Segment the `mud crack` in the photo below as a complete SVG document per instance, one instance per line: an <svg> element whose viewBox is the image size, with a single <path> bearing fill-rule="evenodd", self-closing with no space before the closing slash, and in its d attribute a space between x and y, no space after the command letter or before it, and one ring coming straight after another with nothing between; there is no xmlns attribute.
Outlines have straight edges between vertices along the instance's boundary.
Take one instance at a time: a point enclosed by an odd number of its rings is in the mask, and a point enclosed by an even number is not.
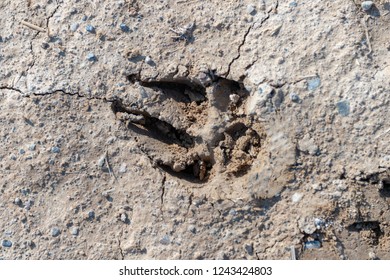
<svg viewBox="0 0 390 280"><path fill-rule="evenodd" d="M228 67L227 74L226 72L225 77L228 77L230 73L231 69L232 66L234 62L240 58L241 54L241 47L245 45L246 39L252 28L253 28L254 24L252 24L248 29L244 35L244 37L240 44L239 44L238 48L238 52L237 56L232 59L229 64Z"/></svg>
<svg viewBox="0 0 390 280"><path fill-rule="evenodd" d="M252 24L251 24L245 33L243 38L237 49L238 54L230 61L228 65L228 69L225 75L223 76L226 78L229 76L232 66L236 60L237 61L241 56L241 51L242 47L246 44L247 38L255 24L257 24L257 21L256 21ZM270 16L269 12L268 12L265 18L261 20L260 25L260 27L268 20ZM275 7L276 10L278 7L278 1ZM257 61L258 57L257 59L254 61ZM251 63L254 64L254 63L255 62Z"/></svg>

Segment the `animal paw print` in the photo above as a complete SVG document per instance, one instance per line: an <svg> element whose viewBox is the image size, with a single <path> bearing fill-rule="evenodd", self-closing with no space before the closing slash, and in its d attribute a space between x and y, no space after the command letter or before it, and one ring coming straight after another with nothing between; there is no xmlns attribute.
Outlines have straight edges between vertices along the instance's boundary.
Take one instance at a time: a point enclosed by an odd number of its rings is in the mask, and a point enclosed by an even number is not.
<svg viewBox="0 0 390 280"><path fill-rule="evenodd" d="M245 113L245 101L249 94L238 82L213 76L213 82L206 86L196 79L185 78L154 81L144 81L132 79L135 89L127 100L112 102L112 109L118 119L125 123L127 128L134 132L140 147L157 166L175 176L195 182L204 182L219 173L226 173L232 176L242 176L248 171L261 149L266 137L262 126Z"/></svg>

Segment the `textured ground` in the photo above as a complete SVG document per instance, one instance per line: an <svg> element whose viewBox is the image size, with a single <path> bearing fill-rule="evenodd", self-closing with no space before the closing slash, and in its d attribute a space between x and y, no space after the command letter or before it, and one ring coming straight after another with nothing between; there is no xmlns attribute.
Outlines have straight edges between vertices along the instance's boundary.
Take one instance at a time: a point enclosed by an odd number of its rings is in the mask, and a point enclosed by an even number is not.
<svg viewBox="0 0 390 280"><path fill-rule="evenodd" d="M359 1L346 0L328 1L243 1L162 0L158 1L17 1L5 0L0 3L0 259L289 259L294 251L298 259L390 259L390 140L390 67L388 60L390 49L390 2L376 0L371 10L363 11Z"/></svg>

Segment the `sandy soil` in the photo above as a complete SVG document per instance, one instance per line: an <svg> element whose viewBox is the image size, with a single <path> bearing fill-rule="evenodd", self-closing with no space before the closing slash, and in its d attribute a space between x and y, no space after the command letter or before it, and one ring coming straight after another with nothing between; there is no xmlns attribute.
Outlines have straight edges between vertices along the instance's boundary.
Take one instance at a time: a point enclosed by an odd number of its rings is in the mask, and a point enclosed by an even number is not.
<svg viewBox="0 0 390 280"><path fill-rule="evenodd" d="M390 62L390 1L377 1L365 12L360 1L286 1L278 0L202 1L198 0L124 1L2 0L0 8L0 259L290 259L294 254L297 259L390 259L390 124Z"/></svg>

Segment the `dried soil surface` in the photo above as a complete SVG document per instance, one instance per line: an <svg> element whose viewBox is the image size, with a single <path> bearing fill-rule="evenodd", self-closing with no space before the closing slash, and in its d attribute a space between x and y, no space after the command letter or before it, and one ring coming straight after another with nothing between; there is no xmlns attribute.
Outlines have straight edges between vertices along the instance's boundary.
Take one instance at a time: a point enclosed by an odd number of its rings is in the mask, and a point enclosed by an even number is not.
<svg viewBox="0 0 390 280"><path fill-rule="evenodd" d="M294 254L297 259L390 259L390 108L390 32L390 2L377 0L368 11L363 11L360 1L345 0L325 1L242 0L238 1L165 0L79 1L2 0L0 8L0 259L290 259Z"/></svg>

